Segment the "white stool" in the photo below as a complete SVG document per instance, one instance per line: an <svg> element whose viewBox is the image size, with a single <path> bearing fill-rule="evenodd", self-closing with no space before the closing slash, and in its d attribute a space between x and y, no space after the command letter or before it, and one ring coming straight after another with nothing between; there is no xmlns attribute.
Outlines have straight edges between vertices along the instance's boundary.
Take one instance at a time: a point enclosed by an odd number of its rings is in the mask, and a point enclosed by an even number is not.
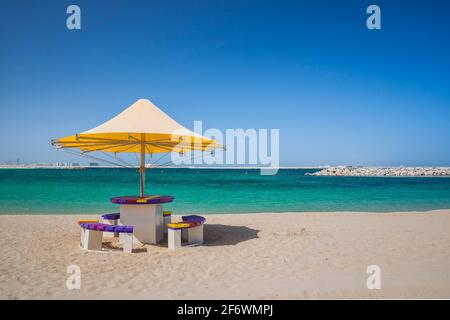
<svg viewBox="0 0 450 320"><path fill-rule="evenodd" d="M189 245L198 244L203 244L203 225L205 221L204 217L196 216L189 216L196 219L196 221L188 221L188 218L182 222L168 224L168 248L172 250L180 248L182 246L182 242L186 239Z"/></svg>
<svg viewBox="0 0 450 320"><path fill-rule="evenodd" d="M102 241L103 231L91 230L83 228L82 229L82 238L81 242L83 250L101 250L102 248Z"/></svg>

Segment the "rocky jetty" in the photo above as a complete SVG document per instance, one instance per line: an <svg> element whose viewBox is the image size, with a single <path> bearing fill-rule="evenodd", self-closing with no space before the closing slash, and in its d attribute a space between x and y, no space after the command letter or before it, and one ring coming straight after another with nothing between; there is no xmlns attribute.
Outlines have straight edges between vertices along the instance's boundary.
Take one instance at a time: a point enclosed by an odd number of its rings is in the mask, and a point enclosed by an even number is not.
<svg viewBox="0 0 450 320"><path fill-rule="evenodd" d="M404 176L413 177L439 177L446 176L450 177L450 167L383 167L385 168L377 167L361 167L343 166L341 167L329 167L313 173L305 173L305 175L322 176L379 176L406 177Z"/></svg>

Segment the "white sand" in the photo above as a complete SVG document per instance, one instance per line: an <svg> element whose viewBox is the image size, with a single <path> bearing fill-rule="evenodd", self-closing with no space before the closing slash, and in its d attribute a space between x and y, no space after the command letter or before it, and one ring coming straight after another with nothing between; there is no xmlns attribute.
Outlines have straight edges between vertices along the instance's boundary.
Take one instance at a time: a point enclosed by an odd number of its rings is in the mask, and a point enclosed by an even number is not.
<svg viewBox="0 0 450 320"><path fill-rule="evenodd" d="M131 255L124 254L120 251L83 253L79 246L79 229L76 220L87 216L54 216L0 216L1 259L0 264L0 299L21 299L25 298L52 299L143 298L222 299L361 298L450 298L450 209L419 213L304 213L225 215L208 215L205 227L205 246L189 247L170 252L165 246L144 246ZM369 290L366 286L366 267L374 264L381 267L381 290ZM78 264L81 269L81 290L66 289L67 265Z"/></svg>

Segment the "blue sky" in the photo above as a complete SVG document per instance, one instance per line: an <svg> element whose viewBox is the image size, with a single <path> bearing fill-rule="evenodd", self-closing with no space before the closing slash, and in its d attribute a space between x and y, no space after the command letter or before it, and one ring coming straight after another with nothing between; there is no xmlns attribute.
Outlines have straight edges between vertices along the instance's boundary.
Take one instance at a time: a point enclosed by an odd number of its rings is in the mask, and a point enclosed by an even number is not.
<svg viewBox="0 0 450 320"><path fill-rule="evenodd" d="M183 125L192 128L194 120L203 120L204 127L225 128L280 128L280 159L282 165L450 165L450 2L443 1L168 1L2 1L0 5L0 139L1 147L0 162L22 162L81 161L54 149L49 143L50 139L73 134L93 127L112 117L139 98L148 98ZM66 7L71 4L80 5L82 14L81 30L70 31L66 27ZM382 30L366 29L366 7L375 3L381 7Z"/></svg>

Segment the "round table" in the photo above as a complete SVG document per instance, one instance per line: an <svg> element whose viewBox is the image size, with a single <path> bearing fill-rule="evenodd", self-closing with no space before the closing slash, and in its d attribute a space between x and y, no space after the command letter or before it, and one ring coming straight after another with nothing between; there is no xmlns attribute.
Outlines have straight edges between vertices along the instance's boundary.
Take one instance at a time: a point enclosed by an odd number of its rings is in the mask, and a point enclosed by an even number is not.
<svg viewBox="0 0 450 320"><path fill-rule="evenodd" d="M172 202L175 198L171 196L150 195L145 197L133 196L123 196L111 198L111 202L120 205L120 221L122 225L133 226L133 234L136 240L144 244L155 244L163 239L163 204Z"/></svg>

